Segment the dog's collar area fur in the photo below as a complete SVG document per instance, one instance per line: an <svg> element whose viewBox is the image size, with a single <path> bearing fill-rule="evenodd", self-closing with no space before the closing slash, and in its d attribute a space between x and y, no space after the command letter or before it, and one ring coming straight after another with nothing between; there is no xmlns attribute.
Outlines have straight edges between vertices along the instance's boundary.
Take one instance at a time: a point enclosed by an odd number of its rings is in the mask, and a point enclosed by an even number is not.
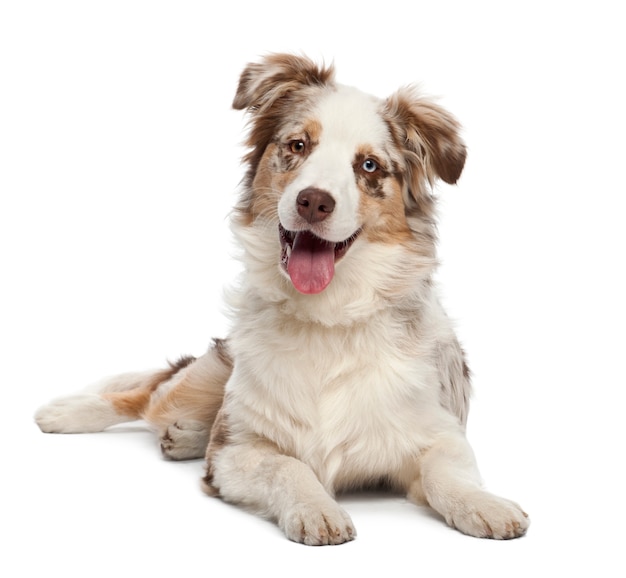
<svg viewBox="0 0 626 578"><path fill-rule="evenodd" d="M336 243L330 242L319 237L309 230L289 231L279 224L279 235L281 246L281 264L283 269L289 276L295 288L300 292L306 294L316 294L324 290L332 280L334 273L334 266L347 252L359 235L362 230L357 231L346 240Z"/></svg>

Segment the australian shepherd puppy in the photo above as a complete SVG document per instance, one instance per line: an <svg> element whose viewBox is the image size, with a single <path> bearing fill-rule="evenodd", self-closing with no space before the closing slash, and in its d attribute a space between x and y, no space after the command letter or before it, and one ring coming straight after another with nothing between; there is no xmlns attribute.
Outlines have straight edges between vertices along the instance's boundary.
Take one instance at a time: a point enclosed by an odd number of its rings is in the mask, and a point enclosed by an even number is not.
<svg viewBox="0 0 626 578"><path fill-rule="evenodd" d="M465 430L470 390L469 370L450 322L439 303L432 276L437 265L435 205L430 186L438 179L454 184L462 173L466 152L455 118L408 87L383 100L335 82L333 67L319 66L304 57L276 54L244 69L232 106L249 112L247 171L231 226L242 248L245 269L240 285L230 296L232 331L227 340L216 340L201 358L184 358L160 371L121 375L103 382L96 390L56 400L38 411L35 419L44 432L94 432L128 420L144 419L157 431L164 455L175 460L206 456L205 491L275 520L289 539L311 545L340 544L357 536L350 517L333 498L338 492L382 484L438 511L452 527L472 536L506 539L524 535L530 519L516 503L485 492Z"/></svg>

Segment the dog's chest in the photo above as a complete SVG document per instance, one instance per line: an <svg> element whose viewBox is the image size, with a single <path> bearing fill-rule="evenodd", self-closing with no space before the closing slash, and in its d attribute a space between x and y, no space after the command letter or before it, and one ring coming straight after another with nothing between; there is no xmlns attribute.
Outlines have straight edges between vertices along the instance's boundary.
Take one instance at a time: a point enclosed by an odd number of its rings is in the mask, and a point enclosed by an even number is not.
<svg viewBox="0 0 626 578"><path fill-rule="evenodd" d="M428 384L432 376L429 366L418 359L406 360L398 357L381 359L380 354L373 358L358 357L345 366L346 371L321 387L319 395L313 402L314 425L301 436L294 439L294 447L299 457L311 465L322 481L330 485L346 471L359 474L359 478L373 480L402 469L407 460L416 457L420 449L428 445L431 435L428 421L432 415L433 402Z"/></svg>
<svg viewBox="0 0 626 578"><path fill-rule="evenodd" d="M431 435L429 423L437 403L433 388L434 370L426 352L421 352L418 344L409 348L402 327L389 330L389 324L371 323L359 327L341 328L283 326L280 332L271 331L269 327L260 328L253 339L249 332L238 339L236 355L242 359L233 389L237 389L250 426L259 434L273 441L283 450L308 463L328 487L346 471L359 472L360 478L373 479L403 467L403 463L427 444Z"/></svg>

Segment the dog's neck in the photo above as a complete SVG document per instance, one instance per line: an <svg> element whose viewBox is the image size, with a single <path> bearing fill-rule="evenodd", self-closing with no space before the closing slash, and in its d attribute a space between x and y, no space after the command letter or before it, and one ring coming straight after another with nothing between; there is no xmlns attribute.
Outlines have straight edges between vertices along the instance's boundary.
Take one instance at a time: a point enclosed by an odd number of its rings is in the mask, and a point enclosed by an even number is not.
<svg viewBox="0 0 626 578"><path fill-rule="evenodd" d="M338 265L335 277L331 283L323 292L313 295L305 295L298 292L279 268L280 247L274 238L276 224L257 222L247 226L233 225L233 231L243 250L241 258L244 265L243 279L239 286L230 292L228 302L232 310L240 312L244 309L251 311L270 306L275 313L305 323L314 323L329 327L338 326L349 326L370 321L375 316L387 310L419 311L432 292L431 279L437 261L430 255L426 255L416 246L402 246L390 244L362 242L351 249L351 254ZM367 259L357 258L360 251L366 252Z"/></svg>

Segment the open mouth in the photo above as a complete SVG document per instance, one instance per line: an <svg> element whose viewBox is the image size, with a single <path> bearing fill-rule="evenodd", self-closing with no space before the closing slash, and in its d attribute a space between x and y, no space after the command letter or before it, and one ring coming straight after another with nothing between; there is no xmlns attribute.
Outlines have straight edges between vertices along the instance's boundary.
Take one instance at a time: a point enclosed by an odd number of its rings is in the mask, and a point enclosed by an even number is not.
<svg viewBox="0 0 626 578"><path fill-rule="evenodd" d="M346 253L361 232L357 230L350 238L338 243L330 242L320 238L309 231L301 231L295 232L289 231L279 224L279 235L282 249L281 264L289 276L295 288L300 292L306 294L316 294L324 290L330 283L334 275L335 265Z"/></svg>

